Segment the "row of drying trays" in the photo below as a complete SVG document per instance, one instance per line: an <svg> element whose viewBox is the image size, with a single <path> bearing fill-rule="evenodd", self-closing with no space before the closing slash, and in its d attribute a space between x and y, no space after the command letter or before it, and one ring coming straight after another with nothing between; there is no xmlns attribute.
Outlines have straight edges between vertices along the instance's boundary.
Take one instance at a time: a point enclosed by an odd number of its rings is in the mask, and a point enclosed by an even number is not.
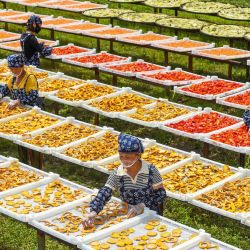
<svg viewBox="0 0 250 250"><path fill-rule="evenodd" d="M0 120L0 137L10 140L17 144L42 153L49 154L66 161L86 167L95 169L105 173L110 173L110 165L119 163L119 158L117 152L118 145L117 144L118 132L111 128L94 126L83 122L78 121L71 117L65 118L42 111L36 107L31 110L24 109L12 110L7 118L5 108L1 113L6 116ZM178 171L184 171L184 175L189 171L192 179L193 173L197 177L194 182L187 184L193 188L191 192L189 189L180 192L181 188L177 186L174 192L170 187L167 191L168 196L185 201L209 210L229 217L235 219L239 216L234 212L230 212L220 208L195 200L198 196L212 190L223 187L224 184L233 181L239 181L243 178L249 179L249 170L240 168L226 167L222 164L205 159L194 153L190 153L162 145L153 140L147 139L142 139L145 147L145 159L158 166L163 177L170 175L170 179L175 177L171 176L172 172L178 175ZM209 165L209 175L205 177L205 172L206 167L198 175L199 163L197 165L196 161L201 162L202 167ZM200 186L196 183L202 183L201 178L206 178L205 183ZM7 105L10 100L7 99L2 105ZM193 171L187 169L193 166ZM213 174L215 179L211 180ZM220 172L219 176L215 172Z"/></svg>
<svg viewBox="0 0 250 250"><path fill-rule="evenodd" d="M250 150L248 144L240 145L231 145L228 143L219 141L212 138L215 135L229 131L240 130L244 127L244 122L240 118L213 111L210 107L203 110L200 108L195 108L171 102L166 99L159 99L134 91L130 88L126 87L121 88L115 87L94 81L83 81L79 79L67 76L61 73L55 73L33 68L36 71L46 75L44 80L39 79L40 90L45 84L45 90L40 92L40 95L56 102L76 107L80 107L90 111L107 117L120 119L137 124L150 127L158 128L165 131L179 135L203 141L226 149L245 154L249 154ZM213 123L209 125L213 127L208 131L193 131L183 130L179 128L171 127L173 124L177 124L182 121L189 121L197 117L214 115L215 114L219 116L215 119L226 119L222 123L216 127ZM66 81L66 84L64 82L64 87L67 86L67 82L71 83L69 91L75 95L78 91L82 92L86 91L85 88L89 91L93 91L97 87L103 89L91 96L90 97L88 92L86 98L75 101L76 100L67 99L67 90L63 89L47 89L46 85L52 85L56 84L56 81ZM163 115L167 115L162 113L163 118L159 117L147 121L146 114L142 119L132 116L139 112L142 107L146 111L153 111L152 115L156 115L162 110L162 105L173 105L177 111L170 111L173 112L178 112L175 116L170 118ZM113 103L118 101L128 102L129 97L133 103L128 107L120 107L122 103ZM11 136L1 133L2 137L12 138ZM113 102L112 105L113 110L110 109L109 104L109 100ZM66 91L66 94L62 96L58 96L62 92ZM2 60L2 65L6 65L6 61ZM203 117L202 123L206 122ZM182 110L185 113L178 113ZM247 131L245 131L245 136L247 136ZM49 76L48 81L45 80ZM101 105L102 101L105 104ZM213 122L218 122L217 120Z"/></svg>
<svg viewBox="0 0 250 250"><path fill-rule="evenodd" d="M13 175L7 177L7 182L12 180L9 189L0 192L0 212L10 217L28 224L41 231L73 245L77 245L79 249L96 249L98 243L102 249L118 249L118 246L125 246L124 236L129 236L130 241L129 245L138 243L138 238L147 246L152 243L152 239L162 239L164 243L158 243L176 250L183 249L202 249L206 246L217 246L217 249L230 250L237 250L237 248L214 239L203 230L197 230L155 214L155 212L146 209L143 214L129 219L126 217L127 207L116 198L112 198L98 217L94 228L88 229L84 229L80 222L89 214L89 203L92 197L98 190L93 190L61 178L57 174L44 172L19 162L15 159L0 156L0 168L3 175L2 181L6 183L4 176L5 170L9 175L15 173L14 179ZM247 225L249 225L249 214L242 214L239 218ZM22 178L22 184L16 187L13 187L18 177ZM117 245L114 240L118 238L123 235Z"/></svg>
<svg viewBox="0 0 250 250"><path fill-rule="evenodd" d="M91 37L103 39L109 39L139 45L149 46L156 49L162 49L179 52L189 52L198 55L221 60L228 60L246 58L250 58L249 51L232 48L226 46L228 50L232 49L232 54L217 55L213 53L204 53L205 49L213 48L216 44L212 43L201 42L194 40L190 40L186 38L177 41L177 37L162 35L156 33L150 32L142 34L142 30L136 30L124 28L117 26L106 25L94 23L87 21L71 19L60 17L54 18L52 14L51 16L45 15L39 15L43 21L43 28L69 33L89 36ZM19 11L7 10L4 9L0 11L1 15L0 20L2 22L17 24L26 24L28 18L34 13L29 11L28 13ZM194 45L190 47L182 47L181 44L184 40L184 42L194 43ZM152 40L146 39L142 36L147 35L155 37ZM137 35L142 35L136 40L131 38ZM170 46L171 42L177 42L176 46ZM215 48L215 49L219 50L222 48ZM1 39L2 43L5 39ZM180 46L177 45L180 41Z"/></svg>

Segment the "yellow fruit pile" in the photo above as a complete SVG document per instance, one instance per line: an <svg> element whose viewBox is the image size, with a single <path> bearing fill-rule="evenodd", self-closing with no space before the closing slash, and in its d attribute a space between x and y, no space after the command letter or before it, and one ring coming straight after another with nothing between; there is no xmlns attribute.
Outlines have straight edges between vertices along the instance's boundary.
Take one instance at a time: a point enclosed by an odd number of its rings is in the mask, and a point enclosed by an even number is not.
<svg viewBox="0 0 250 250"><path fill-rule="evenodd" d="M95 85L93 84L87 83L87 84L76 89L71 89L73 88L59 90L59 92L55 95L59 98L64 99L70 101L74 101L87 100L110 94L114 92L114 90L112 87L108 86Z"/></svg>
<svg viewBox="0 0 250 250"><path fill-rule="evenodd" d="M4 168L0 168L0 192L26 184L31 183L37 181L43 177L38 175L35 172L24 170L21 168L18 162L14 162L9 166Z"/></svg>
<svg viewBox="0 0 250 250"><path fill-rule="evenodd" d="M167 167L176 163L186 158L187 158L187 156L179 154L171 150L167 150L155 145L145 149L144 153L142 155L142 159L149 163L154 165L155 166L159 169L161 169ZM105 165L101 166L111 171L119 167L121 163L120 161L115 161L115 162Z"/></svg>
<svg viewBox="0 0 250 250"><path fill-rule="evenodd" d="M83 83L84 82L80 80L62 79L47 79L39 83L39 91L46 92L50 92L58 90L65 88L67 88L78 85Z"/></svg>
<svg viewBox="0 0 250 250"><path fill-rule="evenodd" d="M156 107L148 109L146 108L138 108L136 112L133 114L128 117L130 117L134 119L136 119L148 122L157 121L164 121L175 118L182 115L187 114L191 111L188 110L183 108L179 108L172 104L167 104L166 102L162 102L158 101Z"/></svg>
<svg viewBox="0 0 250 250"><path fill-rule="evenodd" d="M153 147L146 148L143 154L142 155L142 159L152 164L158 168L159 169L161 169L167 167L176 163L186 158L187 156L179 154L171 150L167 150L159 147L160 146L151 146Z"/></svg>
<svg viewBox="0 0 250 250"><path fill-rule="evenodd" d="M1 102L3 103L0 103L0 119L6 118L6 117L18 114L23 112L28 111L28 109L24 107L20 106L15 107L17 108L12 109L8 109L7 107L9 103L5 102Z"/></svg>
<svg viewBox="0 0 250 250"><path fill-rule="evenodd" d="M71 187L64 185L60 180L55 180L46 186L44 189L40 188L36 188L30 191L25 191L18 194L6 197L0 201L0 206L8 209L13 212L20 214L39 213L47 210L50 208L57 207L65 203L70 202L83 197L87 196L82 190L72 189Z"/></svg>
<svg viewBox="0 0 250 250"><path fill-rule="evenodd" d="M135 229L131 228L126 229L122 231L117 232L113 232L109 238L103 242L95 241L91 241L90 245L93 249L100 250L113 248L131 250L158 249L165 250L169 249L168 245L171 245L171 248L183 243L188 240L196 236L197 235L182 236L182 228L176 228L169 230L166 225L162 223L158 219L154 219L147 222L144 226L144 230L147 230L147 232L138 236L138 232L136 232L137 236L135 236ZM181 237L186 239L179 240Z"/></svg>
<svg viewBox="0 0 250 250"><path fill-rule="evenodd" d="M128 211L128 206L122 203L119 203L115 201L110 201L98 215L94 221L94 225L88 228L84 228L82 224L83 219L87 217L90 212L89 205L78 207L74 210L69 212L66 212L51 220L44 220L39 221L59 232L64 233L68 235L72 233L78 233L78 235L83 237L90 233L107 228L111 226L119 223L127 219L126 215Z"/></svg>
<svg viewBox="0 0 250 250"><path fill-rule="evenodd" d="M32 111L31 113L26 116L14 119L10 121L6 122L0 123L0 131L1 133L22 135L26 133L49 126L59 121L58 120L58 119L51 117L47 115L37 113L36 111Z"/></svg>
<svg viewBox="0 0 250 250"><path fill-rule="evenodd" d="M47 131L32 138L33 139L27 139L23 141L40 147L48 146L49 147L59 147L63 145L67 144L80 139L91 135L97 132L97 130L93 128L82 125L78 126L71 124L66 124L62 125Z"/></svg>
<svg viewBox="0 0 250 250"><path fill-rule="evenodd" d="M111 156L117 154L118 146L118 136L113 134L109 132L107 132L100 138L92 138L94 137L89 138L86 142L84 142L77 146L68 148L69 149L65 150L64 154L71 157L76 158L82 161L89 161L100 160Z"/></svg>
<svg viewBox="0 0 250 250"><path fill-rule="evenodd" d="M226 183L223 187L220 188L210 192L204 194L199 197L198 200L200 201L216 207L233 213L239 212L250 212L250 177L246 177L235 181Z"/></svg>
<svg viewBox="0 0 250 250"><path fill-rule="evenodd" d="M213 165L204 164L200 161L192 161L192 162L181 167L163 176L163 184L166 190L176 193L181 193L185 194L189 193L193 193L208 186L220 181L234 174L229 168L228 166L225 166L221 169Z"/></svg>
<svg viewBox="0 0 250 250"><path fill-rule="evenodd" d="M126 111L131 109L136 108L149 104L153 102L152 100L138 95L133 93L127 93L114 97L109 97L111 98L105 97L99 101L92 102L91 105L92 106L104 111L109 112L119 112Z"/></svg>
<svg viewBox="0 0 250 250"><path fill-rule="evenodd" d="M6 73L9 72L9 68L8 68L7 64L2 64L0 67L0 74Z"/></svg>

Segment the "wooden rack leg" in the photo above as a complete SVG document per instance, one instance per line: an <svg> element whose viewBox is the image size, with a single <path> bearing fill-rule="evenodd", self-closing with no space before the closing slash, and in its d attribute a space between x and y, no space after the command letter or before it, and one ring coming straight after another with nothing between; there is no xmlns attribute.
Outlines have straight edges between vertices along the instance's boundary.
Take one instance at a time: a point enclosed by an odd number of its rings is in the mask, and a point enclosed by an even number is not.
<svg viewBox="0 0 250 250"><path fill-rule="evenodd" d="M154 8L154 13L157 13L157 8Z"/></svg>
<svg viewBox="0 0 250 250"><path fill-rule="evenodd" d="M59 109L60 111L59 105L56 101L53 106L54 110L54 112L57 116L59 113Z"/></svg>
<svg viewBox="0 0 250 250"><path fill-rule="evenodd" d="M245 159L246 157L245 156L247 155L240 153L239 159L239 163L240 167L245 167Z"/></svg>
<svg viewBox="0 0 250 250"><path fill-rule="evenodd" d="M24 6L25 10L25 12L28 12L28 6Z"/></svg>
<svg viewBox="0 0 250 250"><path fill-rule="evenodd" d="M2 2L4 10L5 9L7 8L7 3L6 2Z"/></svg>
<svg viewBox="0 0 250 250"><path fill-rule="evenodd" d="M229 39L229 46L232 47L234 46L234 39Z"/></svg>
<svg viewBox="0 0 250 250"><path fill-rule="evenodd" d="M209 156L209 144L205 142L203 144L203 150L202 154L203 152L203 157L208 158Z"/></svg>
<svg viewBox="0 0 250 250"><path fill-rule="evenodd" d="M98 82L100 79L100 74L98 68L96 68L94 70L95 74L95 78Z"/></svg>
<svg viewBox="0 0 250 250"><path fill-rule="evenodd" d="M99 47L101 47L100 43L100 39L98 38L97 37L97 42L96 51L99 52L100 52L101 48Z"/></svg>
<svg viewBox="0 0 250 250"><path fill-rule="evenodd" d="M159 13L162 13L162 8L159 8Z"/></svg>
<svg viewBox="0 0 250 250"><path fill-rule="evenodd" d="M97 16L96 20L96 24L97 22L99 25L100 21L100 20Z"/></svg>
<svg viewBox="0 0 250 250"><path fill-rule="evenodd" d="M99 114L94 114L94 125L98 126L100 121L99 120L100 117Z"/></svg>
<svg viewBox="0 0 250 250"><path fill-rule="evenodd" d="M5 28L5 31L8 31L8 23L6 23L4 24Z"/></svg>
<svg viewBox="0 0 250 250"><path fill-rule="evenodd" d="M229 63L228 66L228 79L232 79L232 68L233 68L232 64Z"/></svg>
<svg viewBox="0 0 250 250"><path fill-rule="evenodd" d="M43 154L39 152L38 155L39 159L38 160L38 167L41 171L43 168Z"/></svg>
<svg viewBox="0 0 250 250"><path fill-rule="evenodd" d="M169 63L169 55L168 51L164 51L164 58L165 62L164 62L167 67Z"/></svg>
<svg viewBox="0 0 250 250"><path fill-rule="evenodd" d="M42 231L38 230L37 229L37 234L38 246L38 250L45 250L45 235Z"/></svg>
<svg viewBox="0 0 250 250"><path fill-rule="evenodd" d="M28 160L29 158L28 153L28 149L22 146L19 146L18 144L18 150L19 160L24 163L28 164Z"/></svg>
<svg viewBox="0 0 250 250"><path fill-rule="evenodd" d="M178 9L175 9L175 15L177 18L178 14Z"/></svg>
<svg viewBox="0 0 250 250"><path fill-rule="evenodd" d="M246 68L246 79L249 80L250 70L250 66L247 65Z"/></svg>
<svg viewBox="0 0 250 250"><path fill-rule="evenodd" d="M113 51L113 40L111 38L110 43L110 53L113 53L114 49Z"/></svg>
<svg viewBox="0 0 250 250"><path fill-rule="evenodd" d="M113 75L112 80L112 84L113 86L117 86L117 76L115 75Z"/></svg>
<svg viewBox="0 0 250 250"><path fill-rule="evenodd" d="M110 23L113 27L114 25L114 18L111 17L110 19Z"/></svg>
<svg viewBox="0 0 250 250"><path fill-rule="evenodd" d="M178 29L175 29L174 32L175 32L175 36L178 36Z"/></svg>
<svg viewBox="0 0 250 250"><path fill-rule="evenodd" d="M55 40L55 33L54 29L51 29L51 40Z"/></svg>
<svg viewBox="0 0 250 250"><path fill-rule="evenodd" d="M188 70L191 72L193 72L193 57L194 56L190 55L188 57Z"/></svg>

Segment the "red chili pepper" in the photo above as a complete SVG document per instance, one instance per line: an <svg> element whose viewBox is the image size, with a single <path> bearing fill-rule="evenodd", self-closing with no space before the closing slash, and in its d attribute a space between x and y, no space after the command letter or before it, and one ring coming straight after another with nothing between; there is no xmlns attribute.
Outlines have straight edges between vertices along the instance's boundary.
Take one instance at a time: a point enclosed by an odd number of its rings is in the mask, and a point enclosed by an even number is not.
<svg viewBox="0 0 250 250"><path fill-rule="evenodd" d="M244 125L237 129L234 129L219 133L211 136L211 139L227 144L233 146L240 147L250 147L250 132L247 130L250 130Z"/></svg>
<svg viewBox="0 0 250 250"><path fill-rule="evenodd" d="M227 97L225 100L225 101L234 103L242 105L246 105L249 106L250 104L250 91L246 91L245 93L236 95L235 96Z"/></svg>
<svg viewBox="0 0 250 250"><path fill-rule="evenodd" d="M155 74L149 75L147 75L148 77L160 80L164 80L179 81L195 80L204 78L203 76L195 75L189 73L178 71L174 71L172 72L160 72Z"/></svg>
<svg viewBox="0 0 250 250"><path fill-rule="evenodd" d="M63 48L57 47L59 48L53 48L53 52L52 53L56 55L63 55L74 54L84 52L88 51L87 50L82 48L79 48L75 46L68 46Z"/></svg>
<svg viewBox="0 0 250 250"><path fill-rule="evenodd" d="M104 63L116 61L119 61L124 58L118 56L106 54L107 53L102 53L92 56L84 56L79 58L75 58L71 59L71 60L84 63L94 63L92 64Z"/></svg>
<svg viewBox="0 0 250 250"><path fill-rule="evenodd" d="M245 84L235 83L237 82L232 82L221 80L213 80L205 82L198 84L193 84L192 86L180 88L184 91L190 92L202 95L210 94L214 95L230 91L234 89L242 87Z"/></svg>
<svg viewBox="0 0 250 250"><path fill-rule="evenodd" d="M222 115L215 112L210 112L212 113L206 114L197 115L189 119L167 125L165 126L190 133L207 133L226 127L237 123L238 121L232 118L226 116L222 116Z"/></svg>

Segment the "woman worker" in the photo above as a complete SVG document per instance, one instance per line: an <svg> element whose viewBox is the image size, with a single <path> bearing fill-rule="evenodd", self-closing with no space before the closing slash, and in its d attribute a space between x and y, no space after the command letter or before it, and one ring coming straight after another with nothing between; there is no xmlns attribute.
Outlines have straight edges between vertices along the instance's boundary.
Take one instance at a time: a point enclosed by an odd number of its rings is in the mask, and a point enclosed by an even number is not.
<svg viewBox="0 0 250 250"><path fill-rule="evenodd" d="M35 15L33 15L28 19L27 24L27 31L21 35L20 41L23 55L25 60L25 65L32 65L38 67L40 66L40 62L39 57L42 56L47 56L51 55L52 51L52 47L46 46L42 43L39 43L35 35L39 33L41 31L42 21L40 17Z"/></svg>
<svg viewBox="0 0 250 250"><path fill-rule="evenodd" d="M18 54L14 54L7 57L8 66L13 75L13 76L9 78L7 84L0 86L0 99L4 97L9 95L14 100L10 102L8 106L9 109L12 109L19 105L41 106L40 100L38 96L38 83L36 77L32 74L25 70L24 65L24 60L22 55Z"/></svg>
<svg viewBox="0 0 250 250"><path fill-rule="evenodd" d="M111 199L112 193L114 190L118 190L123 201L129 204L130 210L129 208L128 217L132 217L142 213L145 207L155 211L159 214L163 214L163 204L166 197L166 192L163 187L161 175L160 174L156 167L142 160L141 159L141 155L144 151L142 143L138 138L125 134L120 134L118 139L119 145L119 155L121 164L109 177L104 187L101 188L95 198L90 203L90 214L83 222L83 227L90 227L94 222L96 216L104 207L107 202Z"/></svg>

